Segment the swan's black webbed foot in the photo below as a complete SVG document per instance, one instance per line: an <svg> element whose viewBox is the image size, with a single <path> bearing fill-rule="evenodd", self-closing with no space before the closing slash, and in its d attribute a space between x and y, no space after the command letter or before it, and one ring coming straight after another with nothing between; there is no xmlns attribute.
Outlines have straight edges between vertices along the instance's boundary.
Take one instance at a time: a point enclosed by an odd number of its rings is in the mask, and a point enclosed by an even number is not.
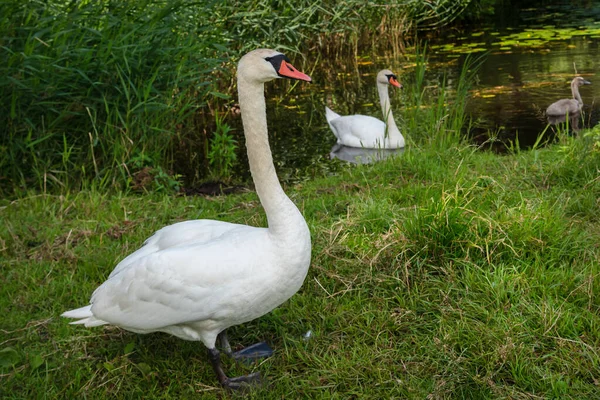
<svg viewBox="0 0 600 400"><path fill-rule="evenodd" d="M260 342L244 348L230 355L237 361L241 360L246 361L253 361L258 359L269 358L273 353L273 349L264 342Z"/></svg>
<svg viewBox="0 0 600 400"><path fill-rule="evenodd" d="M267 358L273 354L273 349L264 342L257 343L250 346L244 348L236 352L232 352L228 339L227 335L226 330L220 333L218 337L221 347L225 353L229 356L233 358L237 361L243 360L248 361L252 361L258 359Z"/></svg>
<svg viewBox="0 0 600 400"><path fill-rule="evenodd" d="M221 365L220 354L216 348L213 348L208 350L208 355L212 366L218 379L222 386L234 390L238 390L250 387L250 386L258 384L261 382L260 373L255 373L243 376L230 378L226 376Z"/></svg>
<svg viewBox="0 0 600 400"><path fill-rule="evenodd" d="M261 384L262 380L259 372L258 372L247 375L230 378L227 378L224 382L220 382L223 386L233 390L238 390L247 388L251 386L257 386Z"/></svg>

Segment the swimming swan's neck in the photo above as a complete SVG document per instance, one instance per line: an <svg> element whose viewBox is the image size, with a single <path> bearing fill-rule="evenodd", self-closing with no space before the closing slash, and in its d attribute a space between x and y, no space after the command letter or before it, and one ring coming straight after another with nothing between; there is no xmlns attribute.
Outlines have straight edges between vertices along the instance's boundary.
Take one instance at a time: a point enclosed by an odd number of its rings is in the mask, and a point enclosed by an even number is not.
<svg viewBox="0 0 600 400"><path fill-rule="evenodd" d="M377 85L383 117L386 124L386 129L387 139L390 141L394 141L399 140L402 136L396 124L391 108L388 90L388 84L383 84L378 82Z"/></svg>

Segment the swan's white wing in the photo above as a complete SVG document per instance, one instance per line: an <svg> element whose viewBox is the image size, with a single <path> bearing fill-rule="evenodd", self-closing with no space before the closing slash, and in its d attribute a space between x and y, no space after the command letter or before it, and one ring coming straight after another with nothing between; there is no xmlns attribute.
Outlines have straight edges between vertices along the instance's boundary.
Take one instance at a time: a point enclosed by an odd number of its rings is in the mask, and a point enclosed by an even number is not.
<svg viewBox="0 0 600 400"><path fill-rule="evenodd" d="M350 116L345 116L329 121L331 126L337 133L340 142L346 146L355 147L376 147L380 141L383 141L385 132L385 123L377 118L361 115L352 115Z"/></svg>
<svg viewBox="0 0 600 400"><path fill-rule="evenodd" d="M91 300L91 310L95 318L124 328L139 331L151 331L168 326L199 321L227 319L231 321L246 320L246 314L253 312L250 302L256 297L255 289L259 284L270 272L265 266L272 265L265 247L267 229L238 225L237 229L206 243L175 246L141 257L122 269L118 274L114 274L95 291Z"/></svg>
<svg viewBox="0 0 600 400"><path fill-rule="evenodd" d="M109 276L111 278L119 273L129 265L150 254L176 246L181 246L189 244L199 244L208 242L216 238L221 236L227 232L244 225L235 224L214 220L202 219L204 220L193 220L176 223L162 228L154 233L151 237L146 240L141 248L129 255L116 266Z"/></svg>

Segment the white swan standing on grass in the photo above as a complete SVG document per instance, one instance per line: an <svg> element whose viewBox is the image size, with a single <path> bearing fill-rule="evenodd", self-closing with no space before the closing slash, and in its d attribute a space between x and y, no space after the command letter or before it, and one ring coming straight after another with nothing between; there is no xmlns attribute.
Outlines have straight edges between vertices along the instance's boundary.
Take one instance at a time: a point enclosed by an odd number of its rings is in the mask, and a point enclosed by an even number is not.
<svg viewBox="0 0 600 400"><path fill-rule="evenodd" d="M286 56L274 50L259 49L242 56L238 66L238 91L249 163L256 190L268 220L268 229L212 220L192 220L174 224L161 229L148 239L143 246L120 262L102 285L95 290L88 306L65 312L61 316L79 319L72 324L83 324L88 327L111 324L136 333L165 332L186 340L200 341L207 347L210 360L220 383L225 387L236 388L259 379L259 373L228 379L221 366L220 354L215 345L219 334L226 352L231 353L225 332L228 327L250 321L267 313L288 299L299 290L307 274L310 262L311 244L309 229L301 213L284 192L277 178L269 145L263 83L282 77L311 82L311 78L293 67Z"/></svg>
<svg viewBox="0 0 600 400"><path fill-rule="evenodd" d="M382 70L377 75L376 80L383 116L386 122L370 116L358 115L341 116L326 107L326 118L330 127L337 139L337 143L345 146L354 147L395 149L405 147L405 140L396 124L391 110L388 89L389 84L402 89L402 85L398 81L396 76L391 70Z"/></svg>
<svg viewBox="0 0 600 400"><path fill-rule="evenodd" d="M592 84L590 82L581 77L575 77L571 83L572 99L562 99L552 103L547 109L545 114L549 117L562 117L567 115L572 116L578 116L582 109L583 105L583 101L579 92L579 86Z"/></svg>

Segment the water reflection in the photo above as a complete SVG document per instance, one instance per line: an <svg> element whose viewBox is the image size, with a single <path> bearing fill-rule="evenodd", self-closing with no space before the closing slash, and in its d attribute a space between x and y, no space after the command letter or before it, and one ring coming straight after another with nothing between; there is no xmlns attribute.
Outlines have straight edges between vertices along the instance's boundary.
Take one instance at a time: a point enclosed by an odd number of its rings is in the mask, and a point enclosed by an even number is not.
<svg viewBox="0 0 600 400"><path fill-rule="evenodd" d="M433 68L429 68L430 73L436 70L449 76L449 83L458 76L465 57L458 49L479 48L490 52L478 73L479 80L475 86L467 108L477 127L473 133L482 141L486 140L491 132L499 141L507 143L518 138L520 145L526 147L534 144L547 123L544 110L557 99L570 97L569 83L575 74L593 81L600 72L600 58L596 56L600 50L599 20L600 2L585 3L585 7L577 1L554 1L552 5L524 9L510 20L509 27L506 19L500 19L462 34L432 40L430 59ZM595 126L600 121L600 108L595 100L600 94L600 87L596 86L587 88L582 95L584 104L582 120L576 122L579 128ZM454 64L448 63L449 58L455 60Z"/></svg>
<svg viewBox="0 0 600 400"><path fill-rule="evenodd" d="M380 161L392 156L396 156L404 152L404 148L394 149L380 149L362 148L350 147L339 144L335 144L332 148L330 154L330 158L332 159L336 158L344 161L356 164L369 164L375 162Z"/></svg>

